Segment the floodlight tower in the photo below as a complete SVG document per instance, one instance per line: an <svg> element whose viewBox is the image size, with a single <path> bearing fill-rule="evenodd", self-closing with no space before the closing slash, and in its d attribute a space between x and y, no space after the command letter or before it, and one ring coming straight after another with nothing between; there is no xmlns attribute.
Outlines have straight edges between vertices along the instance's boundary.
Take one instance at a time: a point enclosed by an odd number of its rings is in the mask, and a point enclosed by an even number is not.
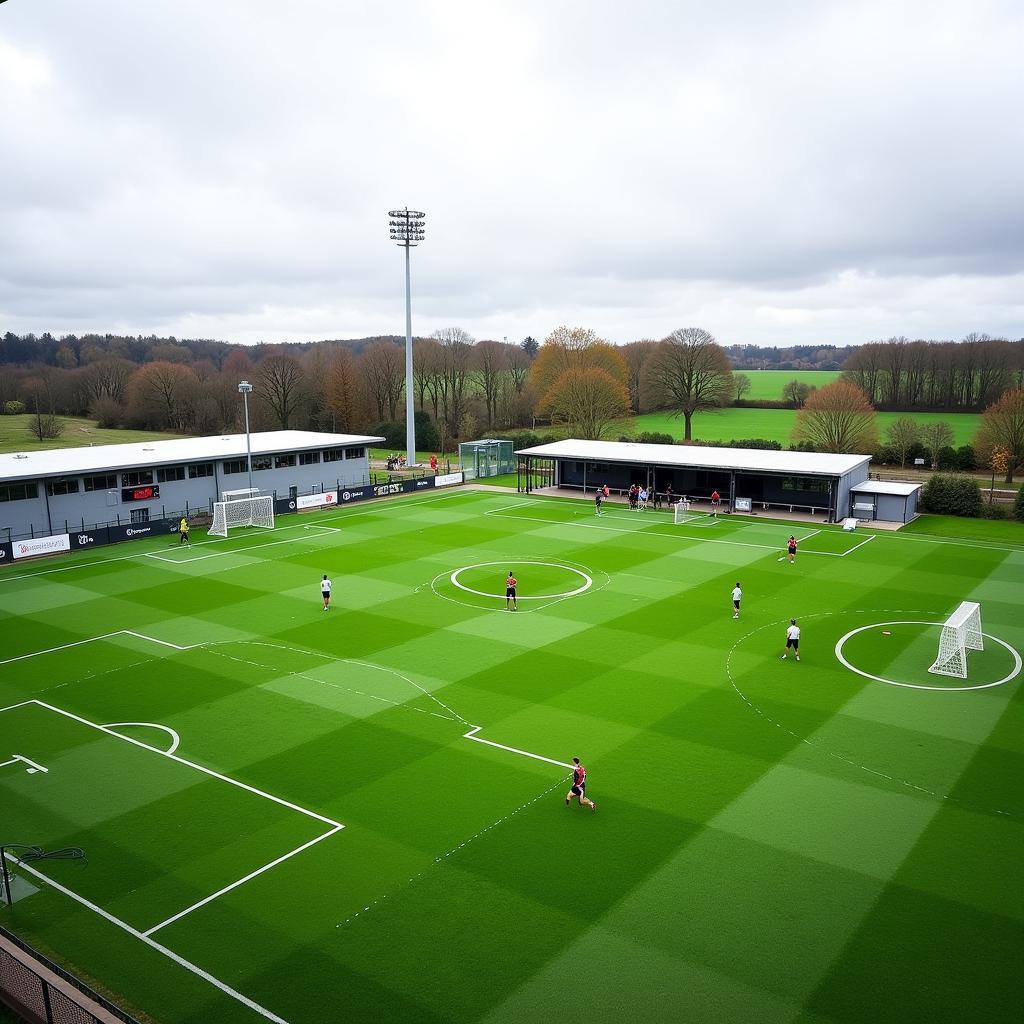
<svg viewBox="0 0 1024 1024"><path fill-rule="evenodd" d="M425 239L425 213L405 208L401 210L393 210L389 212L390 238L405 249L406 313L406 397L407 439L407 465L411 466L416 464L416 449L414 409L413 362L411 316L410 248Z"/></svg>
<svg viewBox="0 0 1024 1024"><path fill-rule="evenodd" d="M238 392L242 394L244 403L247 452L247 458L248 480L250 492L252 488L252 476L251 453L250 432L247 395L253 391L253 387L248 381L244 380L238 384Z"/></svg>

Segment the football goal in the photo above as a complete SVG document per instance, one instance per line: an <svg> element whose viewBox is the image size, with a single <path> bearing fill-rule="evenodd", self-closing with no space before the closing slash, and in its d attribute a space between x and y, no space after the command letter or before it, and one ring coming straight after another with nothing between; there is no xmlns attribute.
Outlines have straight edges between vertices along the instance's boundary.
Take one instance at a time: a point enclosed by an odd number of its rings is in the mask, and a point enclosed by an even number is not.
<svg viewBox="0 0 1024 1024"><path fill-rule="evenodd" d="M274 501L273 496L268 495L215 502L213 522L209 530L209 535L227 537L229 529L250 526L270 529L274 529Z"/></svg>
<svg viewBox="0 0 1024 1024"><path fill-rule="evenodd" d="M937 657L929 669L931 673L962 678L967 678L968 650L984 650L980 606L977 602L962 602L942 626Z"/></svg>
<svg viewBox="0 0 1024 1024"><path fill-rule="evenodd" d="M673 504L674 523L676 525L687 522L692 517L689 515L691 506L689 500L683 499Z"/></svg>

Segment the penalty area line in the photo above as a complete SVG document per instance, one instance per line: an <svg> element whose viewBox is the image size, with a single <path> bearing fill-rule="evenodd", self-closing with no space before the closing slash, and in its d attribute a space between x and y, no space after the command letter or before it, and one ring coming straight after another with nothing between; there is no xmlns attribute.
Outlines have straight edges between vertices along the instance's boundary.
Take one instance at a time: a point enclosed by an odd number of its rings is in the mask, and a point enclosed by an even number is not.
<svg viewBox="0 0 1024 1024"><path fill-rule="evenodd" d="M474 725L469 731L463 734L463 738L522 756L548 763L568 769L572 769L573 765L544 756L482 738L477 735L483 727Z"/></svg>

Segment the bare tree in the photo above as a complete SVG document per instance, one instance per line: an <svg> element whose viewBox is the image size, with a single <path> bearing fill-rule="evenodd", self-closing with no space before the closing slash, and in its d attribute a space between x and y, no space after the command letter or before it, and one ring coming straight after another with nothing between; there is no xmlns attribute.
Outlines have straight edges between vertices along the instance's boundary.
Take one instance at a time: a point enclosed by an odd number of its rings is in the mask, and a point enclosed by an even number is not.
<svg viewBox="0 0 1024 1024"><path fill-rule="evenodd" d="M795 440L811 444L817 451L841 453L863 453L873 451L877 441L877 414L863 391L847 381L839 380L813 393L799 412L793 434Z"/></svg>
<svg viewBox="0 0 1024 1024"><path fill-rule="evenodd" d="M511 348L508 354L508 372L515 390L517 394L522 394L529 372L531 360L529 355L520 347L516 346Z"/></svg>
<svg viewBox="0 0 1024 1024"><path fill-rule="evenodd" d="M399 401L403 392L405 372L404 367L404 351L401 346L392 342L382 341L373 344L362 354L362 376L368 394L376 409L378 419L396 421Z"/></svg>
<svg viewBox="0 0 1024 1024"><path fill-rule="evenodd" d="M734 393L734 399L737 403L741 401L745 395L750 391L752 384L750 377L744 373L733 373Z"/></svg>
<svg viewBox="0 0 1024 1024"><path fill-rule="evenodd" d="M260 403L268 407L280 429L287 430L294 415L300 407L302 396L303 373L300 363L293 356L282 354L274 354L263 359L256 368L256 394Z"/></svg>
<svg viewBox="0 0 1024 1024"><path fill-rule="evenodd" d="M486 415L486 428L494 426L495 411L501 380L507 364L507 354L508 346L496 341L485 340L478 342L472 351L470 363L470 379L483 397Z"/></svg>
<svg viewBox="0 0 1024 1024"><path fill-rule="evenodd" d="M921 441L921 427L918 421L909 417L899 417L889 424L886 433L886 442L900 459L900 466L905 466L909 451Z"/></svg>
<svg viewBox="0 0 1024 1024"><path fill-rule="evenodd" d="M798 379L793 379L784 385L782 391L782 396L784 400L788 402L795 408L803 406L807 399L814 389L808 384Z"/></svg>
<svg viewBox="0 0 1024 1024"><path fill-rule="evenodd" d="M731 401L733 394L733 381L730 363L724 351L711 334L700 328L683 328L675 331L662 341L651 361L650 378L656 393L668 406L679 411L684 416L686 440L692 440L692 418L695 413L721 407Z"/></svg>
<svg viewBox="0 0 1024 1024"><path fill-rule="evenodd" d="M441 410L448 436L459 437L466 406L466 385L474 340L472 336L460 328L452 327L435 331L431 336L440 343L441 351L441 380L439 390Z"/></svg>
<svg viewBox="0 0 1024 1024"><path fill-rule="evenodd" d="M359 398L360 381L355 357L348 348L338 348L333 354L328 367L325 393L326 411L331 417L332 429L347 432L353 432L357 425L360 405Z"/></svg>
<svg viewBox="0 0 1024 1024"><path fill-rule="evenodd" d="M627 370L627 384L631 411L633 415L640 415L642 402L642 387L645 382L647 367L657 347L657 342L652 339L643 339L624 345L621 350L626 362Z"/></svg>
<svg viewBox="0 0 1024 1024"><path fill-rule="evenodd" d="M132 421L156 429L163 429L184 433L188 431L198 389L198 382L191 368L179 363L153 362L142 366L129 380L128 404Z"/></svg>
<svg viewBox="0 0 1024 1024"><path fill-rule="evenodd" d="M920 441L930 454L931 468L935 470L938 466L939 452L941 448L952 445L954 438L954 432L946 421L924 422L920 427Z"/></svg>

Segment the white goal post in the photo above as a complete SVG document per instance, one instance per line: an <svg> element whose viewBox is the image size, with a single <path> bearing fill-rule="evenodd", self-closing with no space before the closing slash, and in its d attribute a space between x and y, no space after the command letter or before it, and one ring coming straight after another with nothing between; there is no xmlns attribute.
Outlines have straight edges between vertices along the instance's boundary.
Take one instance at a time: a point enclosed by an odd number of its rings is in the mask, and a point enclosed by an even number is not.
<svg viewBox="0 0 1024 1024"><path fill-rule="evenodd" d="M962 602L942 626L940 637L938 654L935 661L929 669L930 673L963 678L967 678L967 662L969 650L983 651L983 639L980 606L977 602Z"/></svg>
<svg viewBox="0 0 1024 1024"><path fill-rule="evenodd" d="M213 523L208 531L210 535L226 537L231 528L251 526L270 529L274 529L274 500L271 495L218 502L215 503Z"/></svg>
<svg viewBox="0 0 1024 1024"><path fill-rule="evenodd" d="M225 490L221 492L221 500L225 502L247 498L251 498L259 496L260 492L260 488L256 487L249 487L232 490Z"/></svg>
<svg viewBox="0 0 1024 1024"><path fill-rule="evenodd" d="M677 525L689 521L690 503L687 499L683 499L673 504L674 525Z"/></svg>

